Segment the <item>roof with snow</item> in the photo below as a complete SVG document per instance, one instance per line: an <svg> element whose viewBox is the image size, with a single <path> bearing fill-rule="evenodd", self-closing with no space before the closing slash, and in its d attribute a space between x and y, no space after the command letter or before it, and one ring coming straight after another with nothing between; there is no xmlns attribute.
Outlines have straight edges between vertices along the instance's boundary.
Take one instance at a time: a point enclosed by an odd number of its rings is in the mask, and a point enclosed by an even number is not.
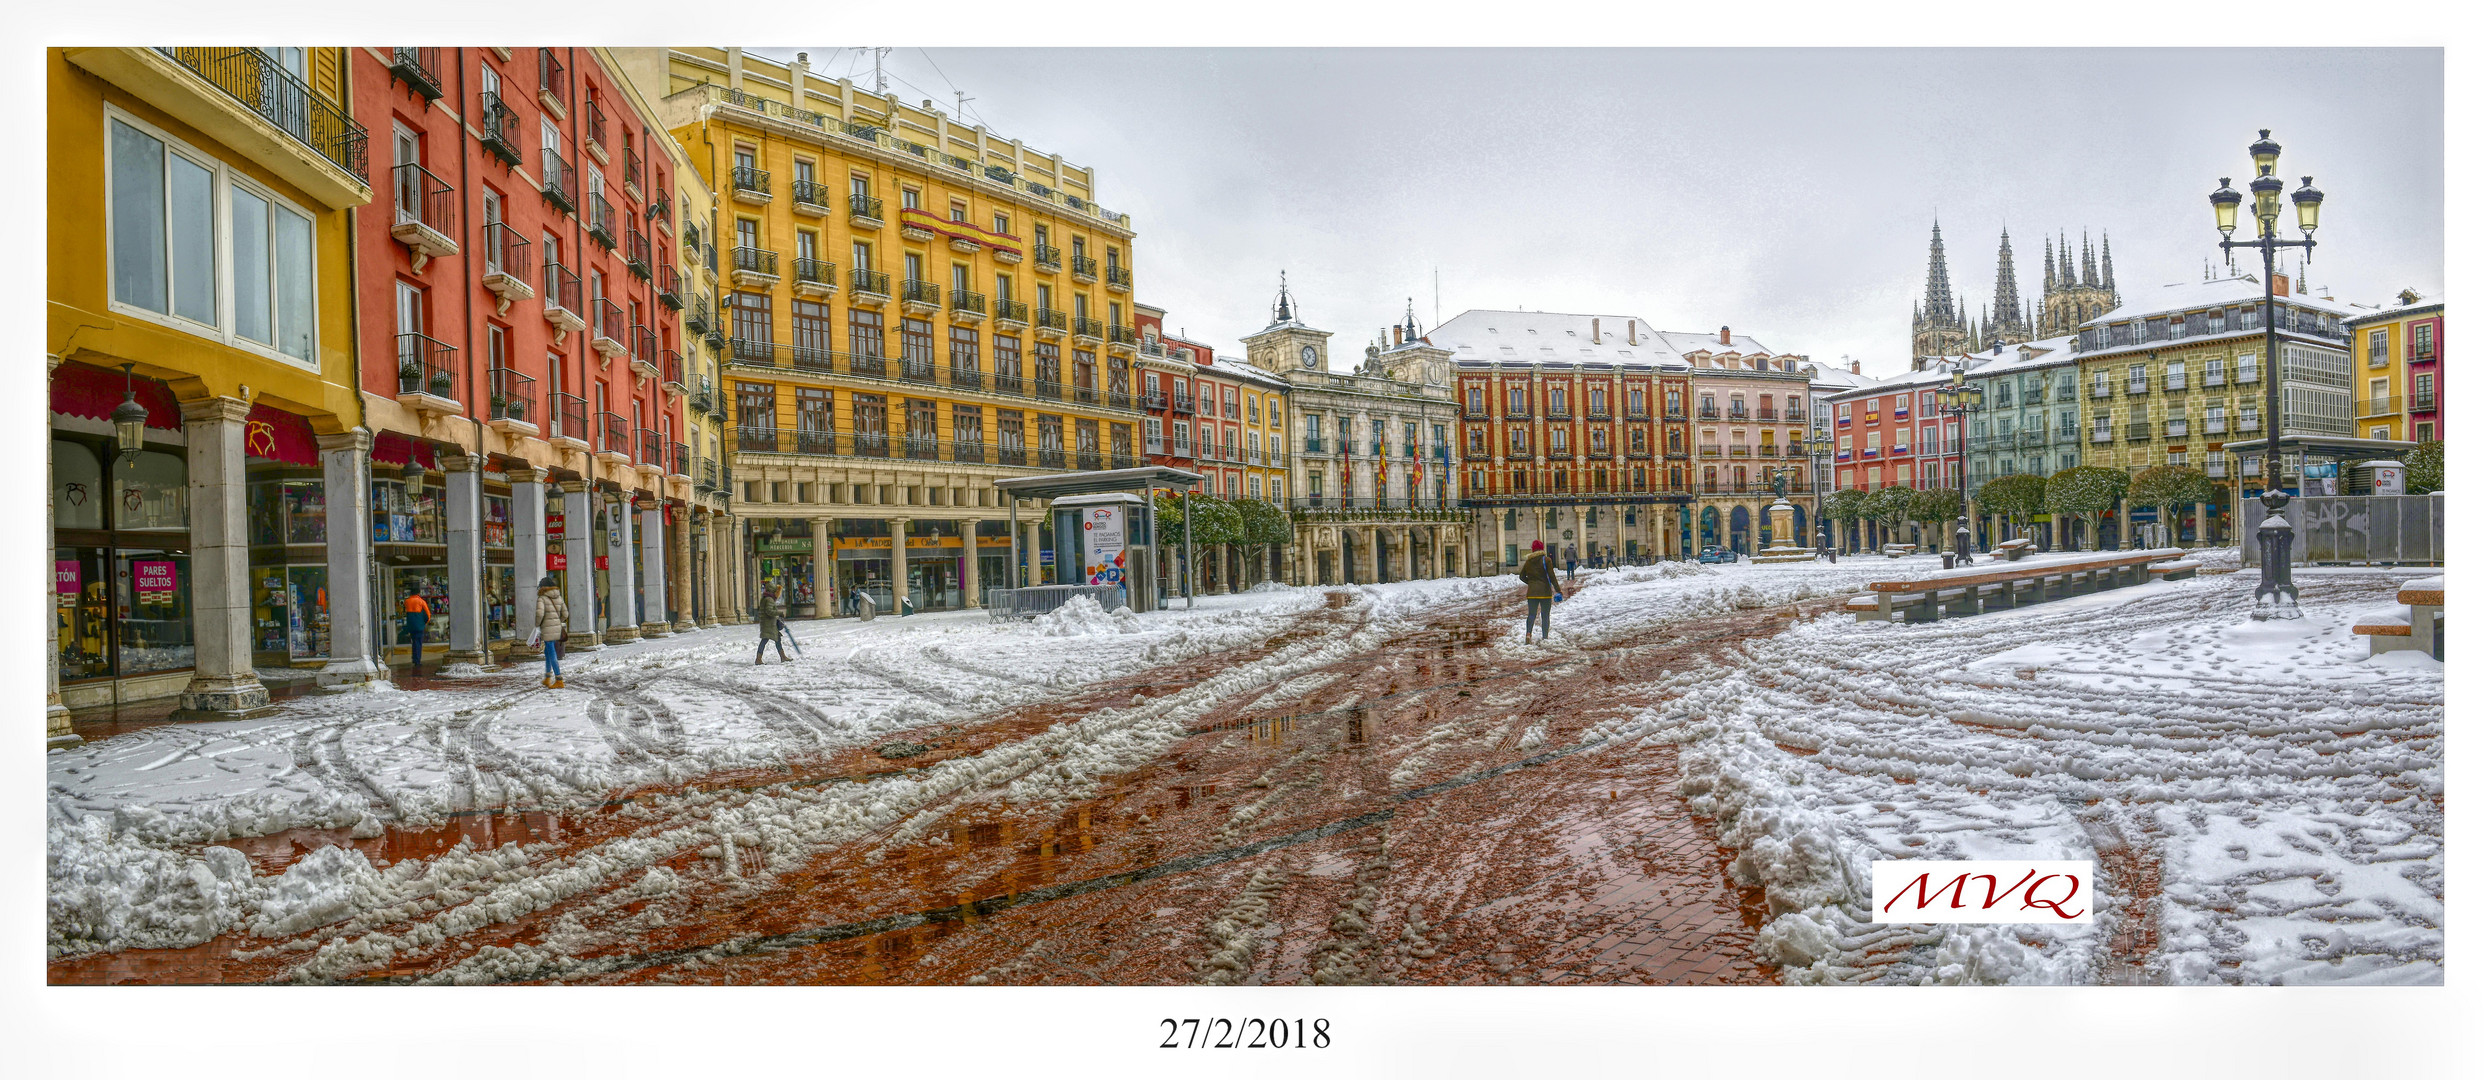
<svg viewBox="0 0 2491 1080"><path fill-rule="evenodd" d="M2413 294L2417 297L2410 303L2396 303L2371 311L2365 311L2346 319L2346 326L2361 325L2444 309L2444 294Z"/></svg>
<svg viewBox="0 0 2491 1080"><path fill-rule="evenodd" d="M1430 330L1425 337L1437 347L1450 350L1458 363L1527 363L1637 365L1680 370L1690 367L1659 333L1652 330L1650 322L1637 316L1532 312L1471 309ZM1594 339L1594 322L1598 323L1598 339Z"/></svg>
<svg viewBox="0 0 2491 1080"><path fill-rule="evenodd" d="M1286 391L1291 385L1285 380L1249 363L1243 359L1231 356L1217 356L1209 366L1217 374L1267 388Z"/></svg>
<svg viewBox="0 0 2491 1080"><path fill-rule="evenodd" d="M2132 295L2120 306L2084 324L2090 326L2121 322L2157 315L2166 315L2259 300L2264 293L2255 277L2224 277L2206 281L2182 282L2140 291ZM2350 305L2321 297L2294 294L2277 297L2277 302L2349 318L2359 312Z"/></svg>

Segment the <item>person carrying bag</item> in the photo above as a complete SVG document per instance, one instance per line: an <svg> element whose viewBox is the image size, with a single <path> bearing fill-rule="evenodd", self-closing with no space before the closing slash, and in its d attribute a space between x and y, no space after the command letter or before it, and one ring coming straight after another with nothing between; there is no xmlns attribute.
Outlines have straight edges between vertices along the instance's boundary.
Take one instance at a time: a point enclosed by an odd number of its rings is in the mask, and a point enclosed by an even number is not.
<svg viewBox="0 0 2491 1080"><path fill-rule="evenodd" d="M1526 611L1525 642L1529 642L1534 621L1538 623L1543 643L1550 633L1549 620L1554 603L1562 597L1543 542L1534 540L1530 553L1521 564L1519 574L1525 586Z"/></svg>
<svg viewBox="0 0 2491 1080"><path fill-rule="evenodd" d="M560 668L560 650L567 637L567 611L554 578L549 574L541 578L537 590L535 614L536 629L532 636L531 644L541 644L543 650L544 670L540 682L547 689L559 689L565 685Z"/></svg>

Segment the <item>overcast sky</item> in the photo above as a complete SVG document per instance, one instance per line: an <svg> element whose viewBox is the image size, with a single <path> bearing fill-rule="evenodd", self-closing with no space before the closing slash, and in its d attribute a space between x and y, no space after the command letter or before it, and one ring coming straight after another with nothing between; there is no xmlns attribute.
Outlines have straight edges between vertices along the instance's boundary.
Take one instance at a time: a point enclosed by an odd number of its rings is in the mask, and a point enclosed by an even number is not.
<svg viewBox="0 0 2491 1080"><path fill-rule="evenodd" d="M1710 331L1726 323L1774 348L1889 373L1907 365L1911 305L1923 292L1931 216L1944 224L1954 287L1982 311L1990 304L2000 227L2013 236L2022 298L2039 295L2043 235L2109 230L2123 299L2164 283L2199 279L2216 238L2205 197L2222 175L2244 190L2256 128L2273 127L2292 187L2307 173L2328 196L2309 282L2343 300L2374 304L2403 288L2442 290L2443 67L2439 50L1830 50L898 49L885 62L896 93L950 108L954 88L968 92L970 121L1096 170L1099 201L1134 217L1138 295L1196 338L1241 354L1237 339L1262 327L1283 268L1310 321L1354 347L1416 300L1422 324L1439 322L1431 275L1440 271L1442 317L1475 307L1640 315L1669 330ZM817 70L871 79L857 49L808 47Z"/></svg>

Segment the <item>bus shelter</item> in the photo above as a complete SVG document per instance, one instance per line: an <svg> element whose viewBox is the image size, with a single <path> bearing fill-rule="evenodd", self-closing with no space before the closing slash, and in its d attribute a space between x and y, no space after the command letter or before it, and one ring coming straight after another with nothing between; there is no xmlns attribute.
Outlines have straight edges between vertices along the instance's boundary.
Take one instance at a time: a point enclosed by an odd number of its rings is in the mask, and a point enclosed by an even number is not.
<svg viewBox="0 0 2491 1080"><path fill-rule="evenodd" d="M1186 492L1198 488L1203 478L1198 474L1162 465L1017 477L995 481L1011 505L1013 589L987 591L989 614L1038 614L1060 605L1075 595L1126 593L1137 610L1158 610L1170 599L1157 571L1160 551L1154 496L1156 491ZM1026 550L1019 505L1022 499L1045 500L1055 517L1057 566L1067 566L1068 547L1082 530L1067 527L1064 519L1086 507L1120 504L1126 500L1092 498L1120 493L1139 497L1137 549L1142 553L1123 584L1106 589L1083 582L1047 586L1034 583L1034 552ZM1194 592L1189 575L1180 575L1179 587L1190 609ZM1185 566L1192 566L1191 529L1186 528L1184 546ZM1032 584L1018 584L1024 574L1031 576Z"/></svg>

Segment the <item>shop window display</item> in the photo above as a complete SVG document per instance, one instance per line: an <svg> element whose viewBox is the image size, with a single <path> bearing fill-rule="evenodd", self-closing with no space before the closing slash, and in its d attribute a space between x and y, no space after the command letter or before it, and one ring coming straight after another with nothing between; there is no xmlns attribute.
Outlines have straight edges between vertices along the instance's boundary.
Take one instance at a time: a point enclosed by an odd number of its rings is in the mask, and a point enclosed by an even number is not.
<svg viewBox="0 0 2491 1080"><path fill-rule="evenodd" d="M115 603L122 612L116 669L122 675L177 670L194 666L195 649L191 635L190 560L185 553L159 551L121 551L115 562Z"/></svg>

